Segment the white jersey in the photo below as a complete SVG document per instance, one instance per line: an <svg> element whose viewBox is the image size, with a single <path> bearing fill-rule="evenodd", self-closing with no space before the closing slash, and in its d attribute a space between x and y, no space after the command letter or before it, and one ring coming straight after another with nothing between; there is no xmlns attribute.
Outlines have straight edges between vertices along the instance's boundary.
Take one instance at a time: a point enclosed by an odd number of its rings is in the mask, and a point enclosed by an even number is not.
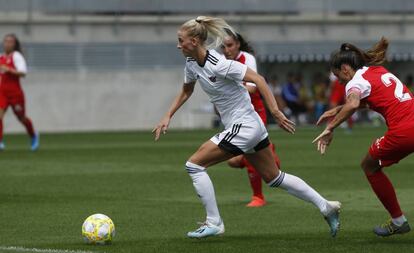
<svg viewBox="0 0 414 253"><path fill-rule="evenodd" d="M225 128L229 128L232 124L260 120L252 105L247 89L241 84L247 70L247 66L236 61L226 59L225 57L214 50L208 50L204 62L200 67L195 59L190 57L187 60L185 68L185 79L184 83L190 83L198 80L203 90L208 94L210 101L214 104L218 111Z"/></svg>

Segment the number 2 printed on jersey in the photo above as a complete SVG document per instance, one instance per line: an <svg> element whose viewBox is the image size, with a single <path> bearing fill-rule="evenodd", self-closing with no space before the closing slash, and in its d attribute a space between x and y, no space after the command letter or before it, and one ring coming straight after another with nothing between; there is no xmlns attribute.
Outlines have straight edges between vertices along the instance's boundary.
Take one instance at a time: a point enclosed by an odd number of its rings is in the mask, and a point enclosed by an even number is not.
<svg viewBox="0 0 414 253"><path fill-rule="evenodd" d="M396 76L391 73L386 73L381 76L381 79L384 85L387 87L391 86L393 84L392 80L396 84L394 92L395 97L401 102L407 101L412 99L411 95L408 93L403 93L403 89L404 85L403 84Z"/></svg>

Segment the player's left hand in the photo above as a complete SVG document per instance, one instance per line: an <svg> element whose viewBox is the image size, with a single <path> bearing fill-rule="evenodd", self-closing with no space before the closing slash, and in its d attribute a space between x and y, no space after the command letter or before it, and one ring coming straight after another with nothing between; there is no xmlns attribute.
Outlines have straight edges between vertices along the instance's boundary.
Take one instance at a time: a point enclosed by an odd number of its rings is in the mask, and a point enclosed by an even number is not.
<svg viewBox="0 0 414 253"><path fill-rule="evenodd" d="M327 148L331 142L333 138L333 134L332 130L326 129L316 138L311 142L313 143L317 142L317 149L322 155L325 154Z"/></svg>
<svg viewBox="0 0 414 253"><path fill-rule="evenodd" d="M292 134L294 134L295 130L295 123L290 120L279 110L273 115L277 121L279 126L286 131Z"/></svg>

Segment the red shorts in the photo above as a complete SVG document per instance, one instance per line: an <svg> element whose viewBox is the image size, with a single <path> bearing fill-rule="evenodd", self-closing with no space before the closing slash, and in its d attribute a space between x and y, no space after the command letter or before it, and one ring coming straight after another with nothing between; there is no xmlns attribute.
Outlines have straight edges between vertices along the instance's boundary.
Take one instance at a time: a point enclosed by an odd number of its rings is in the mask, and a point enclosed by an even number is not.
<svg viewBox="0 0 414 253"><path fill-rule="evenodd" d="M25 99L23 91L20 89L9 89L7 90L0 90L0 109L6 110L10 105L15 113L24 113L25 109Z"/></svg>
<svg viewBox="0 0 414 253"><path fill-rule="evenodd" d="M410 154L414 152L414 126L402 129L387 131L385 135L375 140L370 147L369 152L372 158L379 160L380 166L382 167L386 167L399 162L401 160Z"/></svg>

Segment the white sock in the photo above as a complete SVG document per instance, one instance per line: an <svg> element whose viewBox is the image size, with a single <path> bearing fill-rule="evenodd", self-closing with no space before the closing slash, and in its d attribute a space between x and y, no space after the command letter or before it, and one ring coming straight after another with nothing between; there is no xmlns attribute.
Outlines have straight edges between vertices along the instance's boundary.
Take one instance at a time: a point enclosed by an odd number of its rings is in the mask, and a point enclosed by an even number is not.
<svg viewBox="0 0 414 253"><path fill-rule="evenodd" d="M186 169L190 176L193 181L193 184L197 193L203 204L206 210L207 216L207 221L215 225L220 224L221 220L215 197L214 187L211 180L207 173L205 168L196 164L187 161L186 165Z"/></svg>
<svg viewBox="0 0 414 253"><path fill-rule="evenodd" d="M392 218L392 222L396 225L399 226L403 225L403 223L407 221L406 217L403 215L401 216L396 218Z"/></svg>
<svg viewBox="0 0 414 253"><path fill-rule="evenodd" d="M280 171L279 175L275 179L267 184L271 187L279 187L285 190L292 195L303 200L313 203L320 211L324 215L328 214L327 200L325 199L317 192L305 182L300 178L290 174Z"/></svg>

